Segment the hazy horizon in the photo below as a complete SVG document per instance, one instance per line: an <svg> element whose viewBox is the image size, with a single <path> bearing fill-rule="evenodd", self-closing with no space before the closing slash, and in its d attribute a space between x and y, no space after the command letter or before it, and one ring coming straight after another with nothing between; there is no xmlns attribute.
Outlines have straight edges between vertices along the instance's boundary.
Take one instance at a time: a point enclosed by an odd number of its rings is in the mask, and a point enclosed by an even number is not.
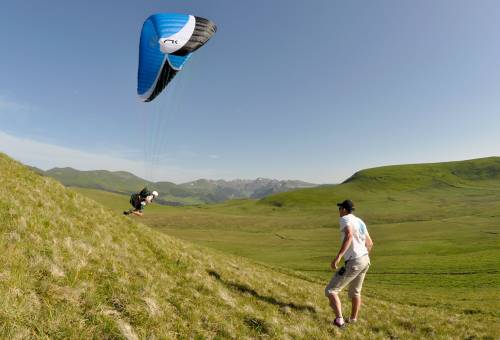
<svg viewBox="0 0 500 340"><path fill-rule="evenodd" d="M127 172L135 176L148 181L153 182L170 182L178 185L200 180L217 181L221 180L229 182L230 181L236 181L240 180L245 181L252 181L260 179L284 181L299 181L304 182L309 184L320 185L333 185L340 184L359 171L381 167L390 166L406 165L429 164L466 161L478 159L491 158L500 157L496 155L492 155L490 156L466 159L454 160L439 162L423 162L400 164L387 164L368 168L358 169L351 173L350 175L338 182L321 183L317 183L303 180L299 178L273 178L260 176L252 178L239 178L237 177L228 179L218 178L205 178L201 177L189 181L181 182L168 181L162 180L158 181L154 181L144 178L137 174L130 171L124 170L112 170L100 168L98 169L90 169L84 170L68 166L63 167L57 166L46 168L42 168L29 164L25 164L25 165L37 168L44 171L47 171L55 169L59 169L70 168L74 170L81 171L99 171L122 172Z"/></svg>

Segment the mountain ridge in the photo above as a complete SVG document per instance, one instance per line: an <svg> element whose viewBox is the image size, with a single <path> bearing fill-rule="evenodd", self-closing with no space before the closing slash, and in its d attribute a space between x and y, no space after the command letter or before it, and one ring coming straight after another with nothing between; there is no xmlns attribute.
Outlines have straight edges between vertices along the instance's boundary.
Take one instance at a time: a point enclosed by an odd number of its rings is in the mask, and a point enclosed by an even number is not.
<svg viewBox="0 0 500 340"><path fill-rule="evenodd" d="M259 178L252 180L242 179L228 180L217 180L201 179L179 184L166 181L152 182L125 171L91 170L82 171L69 167L56 167L45 171L31 166L31 169L42 175L52 177L67 186L95 189L124 194L130 194L137 191L146 186L152 190L158 190L161 194L158 203L170 205L184 205L210 203L219 203L231 199L247 198L258 199L274 193L316 186L314 184L296 180L282 180Z"/></svg>

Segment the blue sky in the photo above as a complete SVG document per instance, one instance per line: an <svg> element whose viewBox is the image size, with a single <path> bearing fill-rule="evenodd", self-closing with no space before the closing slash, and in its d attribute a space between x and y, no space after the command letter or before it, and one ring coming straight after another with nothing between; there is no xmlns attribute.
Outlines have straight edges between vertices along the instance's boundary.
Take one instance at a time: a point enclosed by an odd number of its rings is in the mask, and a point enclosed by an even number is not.
<svg viewBox="0 0 500 340"><path fill-rule="evenodd" d="M500 154L500 3L496 1L256 1L248 2L224 1L25 1L3 1L0 7L0 40L3 44L0 59L0 151L26 163L44 168L70 166L80 169L126 170L153 180L186 181L202 177L223 179L268 177L282 179L298 179L321 183L339 182L358 170L379 165L467 159ZM136 94L139 33L143 22L149 15L160 12L189 13L211 19L218 25L218 33L198 51L164 92L152 103L140 103Z"/></svg>

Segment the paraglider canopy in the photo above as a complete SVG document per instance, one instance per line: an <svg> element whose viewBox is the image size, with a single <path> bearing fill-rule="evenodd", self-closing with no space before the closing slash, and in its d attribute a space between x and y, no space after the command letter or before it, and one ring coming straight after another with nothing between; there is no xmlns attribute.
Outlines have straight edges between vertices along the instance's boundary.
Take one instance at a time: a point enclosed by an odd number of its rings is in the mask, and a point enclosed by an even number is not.
<svg viewBox="0 0 500 340"><path fill-rule="evenodd" d="M217 30L215 24L209 20L191 15L167 13L165 14L155 14L149 17L143 24L140 40L139 55L138 81L137 92L141 99L146 102L153 100L168 84L196 50L205 44Z"/></svg>

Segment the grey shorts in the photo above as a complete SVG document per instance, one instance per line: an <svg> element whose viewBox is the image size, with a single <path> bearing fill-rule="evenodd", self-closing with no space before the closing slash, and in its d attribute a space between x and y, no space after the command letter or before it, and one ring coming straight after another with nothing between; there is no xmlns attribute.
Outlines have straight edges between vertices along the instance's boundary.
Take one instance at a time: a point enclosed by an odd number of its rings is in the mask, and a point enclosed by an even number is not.
<svg viewBox="0 0 500 340"><path fill-rule="evenodd" d="M349 260L346 265L346 269L342 276L340 275L338 270L334 275L325 289L325 296L333 294L337 294L344 288L349 285L348 297L352 298L361 296L361 291L364 279L370 265L370 260L368 255L366 255L355 259Z"/></svg>

